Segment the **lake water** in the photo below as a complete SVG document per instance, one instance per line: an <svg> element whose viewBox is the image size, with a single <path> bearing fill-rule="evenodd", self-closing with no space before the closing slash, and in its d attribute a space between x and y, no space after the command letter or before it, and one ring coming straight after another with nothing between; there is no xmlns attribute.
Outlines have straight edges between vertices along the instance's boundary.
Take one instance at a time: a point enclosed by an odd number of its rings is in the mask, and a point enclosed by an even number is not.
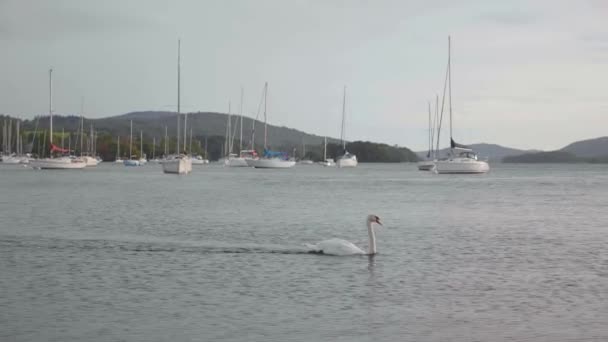
<svg viewBox="0 0 608 342"><path fill-rule="evenodd" d="M66 171L37 171L18 167L0 166L0 341L608 341L608 166L598 165L495 165L488 175L438 175L417 171L414 164L364 164L353 170L300 165L291 170L264 170L197 166L189 176L163 175L158 164L134 169L109 164L93 169ZM367 246L366 214L378 214L386 225L377 232L378 255L340 257L308 254L303 245L338 236L363 247Z"/></svg>

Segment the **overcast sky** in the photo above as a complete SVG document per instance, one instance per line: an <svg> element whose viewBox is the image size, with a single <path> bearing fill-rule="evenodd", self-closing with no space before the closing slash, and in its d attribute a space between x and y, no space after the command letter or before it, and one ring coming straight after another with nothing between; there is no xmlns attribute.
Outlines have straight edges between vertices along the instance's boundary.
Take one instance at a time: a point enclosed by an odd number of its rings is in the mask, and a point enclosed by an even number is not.
<svg viewBox="0 0 608 342"><path fill-rule="evenodd" d="M77 113L84 95L86 116L103 117L143 110L176 110L176 62L177 38L182 40L182 111L227 111L229 99L237 108L241 85L245 90L245 114L254 117L265 81L269 82L268 121L322 135L339 137L343 86L347 86L347 140L373 140L425 150L427 142L427 103L442 91L447 58L447 36L452 35L452 86L455 140L463 143L486 142L521 148L556 149L575 140L608 135L608 1L513 0L429 1L341 1L261 0L257 1L59 0L0 0L0 113L29 118L48 111L48 68L54 67L54 108L56 113Z"/></svg>

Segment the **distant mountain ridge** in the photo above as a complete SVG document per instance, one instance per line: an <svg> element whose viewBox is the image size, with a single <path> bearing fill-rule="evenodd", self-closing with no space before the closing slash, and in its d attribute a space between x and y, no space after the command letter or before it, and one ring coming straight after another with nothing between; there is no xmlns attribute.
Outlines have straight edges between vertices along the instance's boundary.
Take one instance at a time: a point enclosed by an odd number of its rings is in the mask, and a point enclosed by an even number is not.
<svg viewBox="0 0 608 342"><path fill-rule="evenodd" d="M520 163L536 163L540 162L553 163L572 163L581 162L604 163L608 162L608 137L598 137L600 138L588 139L574 142L556 151L541 152L525 155L508 156L504 158L503 162Z"/></svg>

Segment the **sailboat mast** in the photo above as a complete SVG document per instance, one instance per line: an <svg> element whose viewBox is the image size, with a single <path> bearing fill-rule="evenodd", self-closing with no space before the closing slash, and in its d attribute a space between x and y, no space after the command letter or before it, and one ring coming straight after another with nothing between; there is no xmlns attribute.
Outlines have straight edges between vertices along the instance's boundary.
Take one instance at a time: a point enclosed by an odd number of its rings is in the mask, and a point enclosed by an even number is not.
<svg viewBox="0 0 608 342"><path fill-rule="evenodd" d="M228 119L227 123L226 142L226 147L225 151L227 156L231 153L232 153L232 147L231 134L232 136L231 129L231 101L229 101Z"/></svg>
<svg viewBox="0 0 608 342"><path fill-rule="evenodd" d="M49 108L50 126L49 124L50 140L52 146L53 136L53 119L52 98L52 74L53 68L49 69Z"/></svg>
<svg viewBox="0 0 608 342"><path fill-rule="evenodd" d="M427 158L430 158L431 156L432 144L432 133L433 135L432 128L431 109L431 104L432 103L428 102L428 117L429 121L428 124L429 132L428 134L429 150L427 154Z"/></svg>
<svg viewBox="0 0 608 342"><path fill-rule="evenodd" d="M164 145L164 156L166 157L168 153L167 141L168 139L167 126L165 126L165 130Z"/></svg>
<svg viewBox="0 0 608 342"><path fill-rule="evenodd" d="M448 36L448 91L449 105L450 127L450 143L451 145L453 140L452 131L452 104L451 99L452 101L451 90L451 38L452 37Z"/></svg>
<svg viewBox="0 0 608 342"><path fill-rule="evenodd" d="M129 159L132 159L132 134L133 129L132 120L130 122L130 142L129 155Z"/></svg>
<svg viewBox="0 0 608 342"><path fill-rule="evenodd" d="M239 148L239 155L243 147L243 142L242 144L243 136L243 105L244 91L243 87L241 87L241 91L240 108L240 129Z"/></svg>
<svg viewBox="0 0 608 342"><path fill-rule="evenodd" d="M341 138L344 151L345 149L345 141L344 137L345 123L345 104L346 90L346 86L344 86L343 97L342 117Z"/></svg>
<svg viewBox="0 0 608 342"><path fill-rule="evenodd" d="M191 127L190 132L189 148L188 150L191 152L192 150L192 139L193 131Z"/></svg>
<svg viewBox="0 0 608 342"><path fill-rule="evenodd" d="M89 155L91 156L93 155L93 151L94 145L93 147L94 139L94 135L93 128L92 124L90 124L90 128L89 145Z"/></svg>
<svg viewBox="0 0 608 342"><path fill-rule="evenodd" d="M155 141L155 137L153 137L153 149L152 153L153 151L152 159L155 159L155 147L156 143Z"/></svg>
<svg viewBox="0 0 608 342"><path fill-rule="evenodd" d="M119 159L120 155L120 136L117 136L117 151L115 159Z"/></svg>
<svg viewBox="0 0 608 342"><path fill-rule="evenodd" d="M326 161L327 159L327 154L326 156L327 148L327 138L325 135L324 140L324 160L322 161Z"/></svg>
<svg viewBox="0 0 608 342"><path fill-rule="evenodd" d="M267 148L267 96L268 88L268 84L266 81L265 85L264 96L264 142L264 150L268 149Z"/></svg>
<svg viewBox="0 0 608 342"><path fill-rule="evenodd" d="M140 158L141 160L144 156L143 149L143 131L140 130Z"/></svg>
<svg viewBox="0 0 608 342"><path fill-rule="evenodd" d="M177 155L179 155L180 149L180 115L181 111L180 104L180 86L181 82L180 75L180 67L181 57L180 52L181 44L181 40L178 39L178 43L177 74L177 139L176 137L177 141L176 151Z"/></svg>
<svg viewBox="0 0 608 342"><path fill-rule="evenodd" d="M16 153L17 155L21 155L20 142L20 120L16 120Z"/></svg>
<svg viewBox="0 0 608 342"><path fill-rule="evenodd" d="M439 140L438 131L438 126L437 128L439 117L439 103L438 94L436 94L436 98L435 115L433 123L433 132L432 141L434 142L436 136L438 141ZM437 159L438 149L433 149L433 159Z"/></svg>

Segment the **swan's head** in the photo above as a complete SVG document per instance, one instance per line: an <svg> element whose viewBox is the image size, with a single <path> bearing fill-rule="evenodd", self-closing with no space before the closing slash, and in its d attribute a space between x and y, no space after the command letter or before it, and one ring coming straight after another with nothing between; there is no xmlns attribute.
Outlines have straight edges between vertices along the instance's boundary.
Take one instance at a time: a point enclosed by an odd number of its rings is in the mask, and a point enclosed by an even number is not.
<svg viewBox="0 0 608 342"><path fill-rule="evenodd" d="M368 215L367 220L367 222L371 224L371 223L375 223L379 225L383 225L382 224L379 217L375 215Z"/></svg>

